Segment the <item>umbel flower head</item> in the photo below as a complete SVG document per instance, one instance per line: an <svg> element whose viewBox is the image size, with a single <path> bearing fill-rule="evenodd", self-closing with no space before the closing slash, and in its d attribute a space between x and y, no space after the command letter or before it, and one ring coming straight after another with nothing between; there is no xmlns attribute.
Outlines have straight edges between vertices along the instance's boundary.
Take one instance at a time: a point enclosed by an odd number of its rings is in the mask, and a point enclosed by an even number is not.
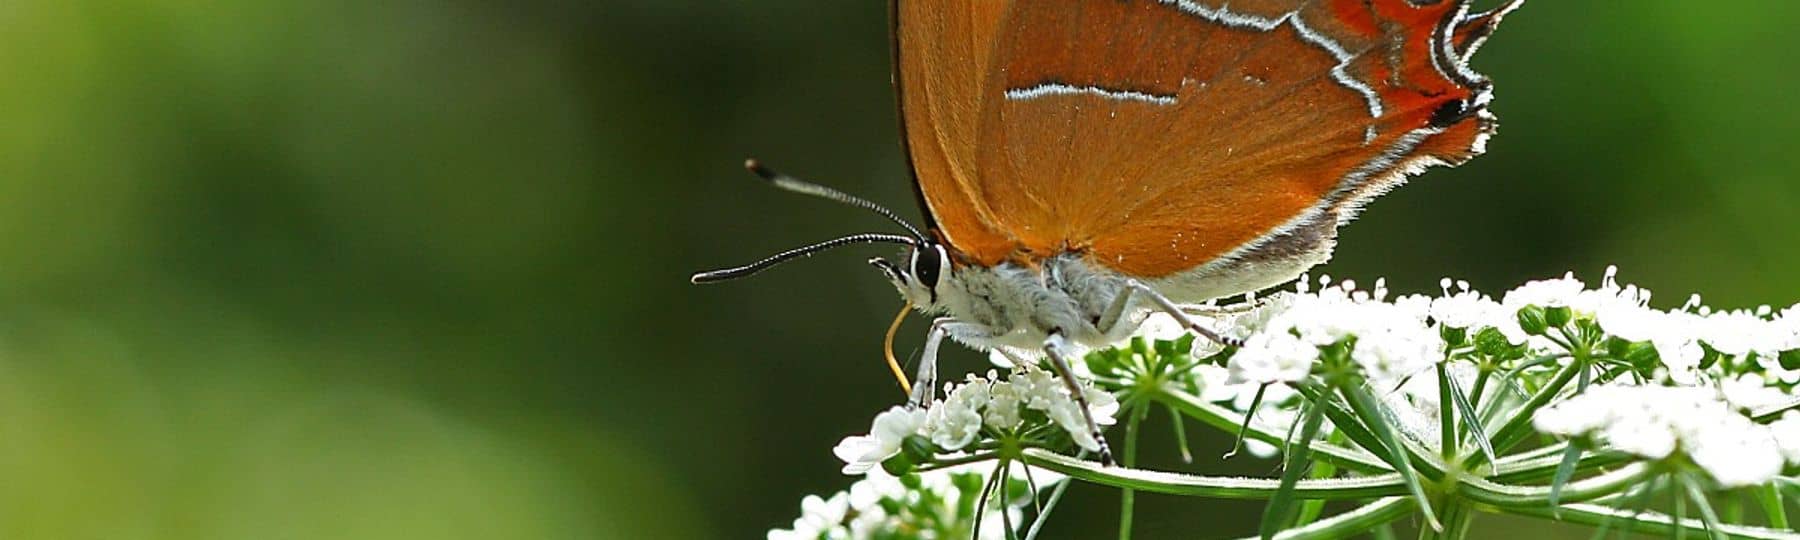
<svg viewBox="0 0 1800 540"><path fill-rule="evenodd" d="M1027 365L1016 368L1003 378L991 369L984 378L971 375L961 384L945 383L946 398L923 409L896 406L877 415L868 434L844 438L834 449L834 454L845 463L844 474L862 474L900 453L909 437L917 437L932 444L938 452L963 451L985 434L991 437L1012 436L1028 437L1054 428L1083 449L1098 450L1099 444L1087 428L1079 405L1069 394L1062 379L1034 366ZM1090 410L1097 423L1111 425L1119 405L1112 394L1084 385Z"/></svg>
<svg viewBox="0 0 1800 540"><path fill-rule="evenodd" d="M1569 437L1585 437L1607 448L1655 460L1681 456L1701 468L1723 487L1735 487L1765 483L1780 473L1788 455L1800 459L1800 442L1791 434L1777 439L1777 429L1793 431L1800 419L1791 417L1778 427L1758 424L1725 401L1718 391L1702 387L1607 385L1590 388L1582 394L1537 411L1532 423L1540 432Z"/></svg>
<svg viewBox="0 0 1800 540"><path fill-rule="evenodd" d="M1294 288L1231 306L1198 306L1208 327L1243 344L1231 348L1183 335L1186 325L1165 314L1152 315L1129 343L1092 353L1073 366L1095 423L1112 426L1119 415L1131 417L1122 436L1129 443L1141 426L1173 426L1179 442L1190 419L1240 438L1258 456L1290 452L1279 479L1213 478L1084 462L1078 452L1100 447L1064 381L1038 366L996 356L995 364L1007 369L944 385L940 399L920 408L894 407L876 415L867 434L845 438L834 450L847 474L867 475L857 486L903 486L877 505L858 504L858 487L832 498L809 497L793 529L771 531L771 538L871 538L876 530L945 531L944 501L982 491L981 481L922 480L945 470L992 463L1049 467L1081 480L1132 489L1239 497L1260 489L1271 495L1264 525L1323 527L1331 520L1283 524L1282 493L1372 489L1396 495L1415 510L1379 514L1422 517L1425 525L1439 524L1430 507L1442 499L1506 513L1540 515L1547 504L1598 522L1638 518L1599 515L1558 502L1564 487L1588 501L1686 500L1711 514L1706 490L1792 485L1800 454L1800 307L1727 310L1705 308L1696 295L1672 310L1651 307L1651 291L1619 282L1610 268L1595 287L1569 274L1489 296L1461 281L1444 279L1440 294L1391 296L1380 279L1367 291L1348 281L1302 279ZM967 523L1001 522L979 530L984 537L1004 535L1021 498L1003 498L1003 511L967 515ZM1336 466L1328 477L1315 476L1292 465L1323 460ZM1160 411L1179 417L1175 423L1137 422Z"/></svg>
<svg viewBox="0 0 1800 540"><path fill-rule="evenodd" d="M1036 493L1063 481L1063 476L1044 470L1026 471L1023 466L1011 467L999 487L984 486L995 473L993 462L983 462L928 472L895 477L877 468L849 488L826 497L808 496L801 501L801 514L788 529L773 529L767 533L768 540L849 540L915 538L968 539L978 530L983 540L1006 538L1008 524L1020 522L1026 508L1033 503ZM985 491L988 496L987 509L977 509L976 503Z"/></svg>

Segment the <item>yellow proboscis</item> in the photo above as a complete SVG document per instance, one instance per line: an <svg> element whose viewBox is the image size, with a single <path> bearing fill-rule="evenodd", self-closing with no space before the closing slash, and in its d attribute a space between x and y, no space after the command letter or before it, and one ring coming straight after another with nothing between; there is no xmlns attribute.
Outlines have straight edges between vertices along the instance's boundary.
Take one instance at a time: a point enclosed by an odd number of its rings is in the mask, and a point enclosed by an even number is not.
<svg viewBox="0 0 1800 540"><path fill-rule="evenodd" d="M911 384L905 376L902 368L894 353L894 339L908 311L913 307L909 300L897 314L886 334L884 342L884 352L887 363L903 391L909 398L912 392Z"/></svg>

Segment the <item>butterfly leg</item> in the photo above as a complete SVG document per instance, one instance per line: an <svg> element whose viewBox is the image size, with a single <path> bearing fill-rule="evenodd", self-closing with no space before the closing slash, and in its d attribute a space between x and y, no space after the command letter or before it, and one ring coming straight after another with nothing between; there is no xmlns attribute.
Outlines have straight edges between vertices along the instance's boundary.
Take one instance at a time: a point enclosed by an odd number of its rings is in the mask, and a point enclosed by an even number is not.
<svg viewBox="0 0 1800 540"><path fill-rule="evenodd" d="M978 343L993 339L993 334L981 325L957 321L949 316L934 319L926 336L908 404L909 407L927 407L935 400L938 356L944 338L953 335L960 341L968 343Z"/></svg>
<svg viewBox="0 0 1800 540"><path fill-rule="evenodd" d="M1043 347L1051 366L1064 383L1066 389L1079 407L1089 433L1098 446L1097 452L1103 464L1113 465L1112 456L1108 445L1092 415L1087 398L1079 380L1074 376L1068 360L1069 353L1067 341L1060 331L1053 331L1043 343Z"/></svg>
<svg viewBox="0 0 1800 540"><path fill-rule="evenodd" d="M1121 318L1127 304L1135 294L1151 300L1154 308L1168 314L1190 331L1221 345L1237 347L1242 345L1242 341L1221 335L1191 318L1185 310L1154 289L1136 280L1128 280L1124 288L1114 301L1114 305L1109 310L1108 317L1103 317L1101 322L1106 325L1101 327L1103 331L1110 330Z"/></svg>
<svg viewBox="0 0 1800 540"><path fill-rule="evenodd" d="M934 400L937 375L937 357L942 342L947 333L946 326L956 323L953 318L941 317L934 320L927 333L908 403L909 408L928 407Z"/></svg>
<svg viewBox="0 0 1800 540"><path fill-rule="evenodd" d="M1216 305L1208 304L1200 305L1182 306L1182 311L1187 314L1201 316L1239 315L1251 312L1267 304L1267 298L1257 298L1253 300L1222 305Z"/></svg>

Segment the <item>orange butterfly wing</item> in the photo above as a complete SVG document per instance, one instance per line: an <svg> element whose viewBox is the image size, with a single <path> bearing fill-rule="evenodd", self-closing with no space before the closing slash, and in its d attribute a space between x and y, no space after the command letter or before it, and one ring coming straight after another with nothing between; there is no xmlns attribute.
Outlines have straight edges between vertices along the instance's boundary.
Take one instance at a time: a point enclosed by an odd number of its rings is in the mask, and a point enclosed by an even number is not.
<svg viewBox="0 0 1800 540"><path fill-rule="evenodd" d="M900 81L910 144L923 197L946 241L978 265L1033 261L1068 251L1130 275L1152 278L1248 256L1301 226L1334 226L1350 219L1361 204L1428 164L1458 164L1478 153L1494 121L1485 111L1488 84L1462 64L1505 11L1469 15L1466 0L1417 5L1407 0L1237 0L1224 7L1216 0L1033 0L1029 2L972 2L981 8L932 8L943 1L900 0Z"/></svg>
<svg viewBox="0 0 1800 540"><path fill-rule="evenodd" d="M998 227L996 217L975 181L977 128L1001 22L1011 2L998 0L894 0L896 84L900 92L903 135L925 211L938 234L961 255L976 257L982 265L996 264L1002 257L992 255L1010 253L1017 240Z"/></svg>

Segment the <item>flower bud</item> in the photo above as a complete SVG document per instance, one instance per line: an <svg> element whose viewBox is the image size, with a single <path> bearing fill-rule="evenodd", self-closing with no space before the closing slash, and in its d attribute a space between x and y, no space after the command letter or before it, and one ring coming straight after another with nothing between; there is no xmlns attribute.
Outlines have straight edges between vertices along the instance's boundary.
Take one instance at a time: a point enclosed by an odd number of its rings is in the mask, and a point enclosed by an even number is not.
<svg viewBox="0 0 1800 540"><path fill-rule="evenodd" d="M1467 328L1458 328L1447 326L1440 326L1439 329L1440 336L1446 344L1453 347L1466 343L1467 337Z"/></svg>
<svg viewBox="0 0 1800 540"><path fill-rule="evenodd" d="M1506 336L1500 330L1490 327L1480 329L1474 337L1474 341L1477 351L1487 356L1498 358L1506 357L1514 348Z"/></svg>
<svg viewBox="0 0 1800 540"><path fill-rule="evenodd" d="M1573 318L1573 314L1572 309L1566 306L1552 307L1544 309L1544 318L1548 327L1562 327L1570 322Z"/></svg>
<svg viewBox="0 0 1800 540"><path fill-rule="evenodd" d="M1516 315L1516 319L1522 329L1526 334L1534 336L1541 336L1545 334L1549 326L1545 309L1534 305L1529 305L1520 309Z"/></svg>
<svg viewBox="0 0 1800 540"><path fill-rule="evenodd" d="M1641 372L1648 372L1653 370L1661 364L1660 358L1654 346L1650 342L1627 343L1623 350L1613 356L1627 361Z"/></svg>
<svg viewBox="0 0 1800 540"><path fill-rule="evenodd" d="M1780 352L1778 358L1779 364L1785 369L1793 370L1794 369L1800 369L1800 349L1794 349Z"/></svg>

